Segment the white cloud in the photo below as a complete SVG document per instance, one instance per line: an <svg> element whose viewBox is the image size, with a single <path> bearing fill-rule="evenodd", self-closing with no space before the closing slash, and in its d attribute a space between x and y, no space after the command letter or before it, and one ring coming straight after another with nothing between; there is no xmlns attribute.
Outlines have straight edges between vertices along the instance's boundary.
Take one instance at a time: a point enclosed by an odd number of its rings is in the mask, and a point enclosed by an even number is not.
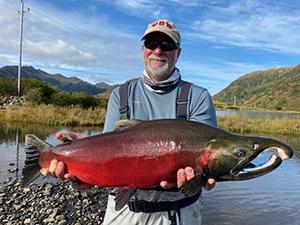
<svg viewBox="0 0 300 225"><path fill-rule="evenodd" d="M83 52L73 46L68 44L62 40L45 41L39 42L33 42L28 40L24 43L25 49L24 49L27 53L32 54L36 56L43 57L50 57L61 62L61 63L68 62L78 62L88 60L94 60L95 58L93 55L87 52Z"/></svg>
<svg viewBox="0 0 300 225"><path fill-rule="evenodd" d="M199 38L210 41L217 44L224 43L222 44L272 51L300 54L300 20L299 11L284 10L275 6L269 5L259 1L235 1L227 7L223 8L217 8L211 11L205 18L201 18L193 23L191 26L191 33L188 35L193 38Z"/></svg>

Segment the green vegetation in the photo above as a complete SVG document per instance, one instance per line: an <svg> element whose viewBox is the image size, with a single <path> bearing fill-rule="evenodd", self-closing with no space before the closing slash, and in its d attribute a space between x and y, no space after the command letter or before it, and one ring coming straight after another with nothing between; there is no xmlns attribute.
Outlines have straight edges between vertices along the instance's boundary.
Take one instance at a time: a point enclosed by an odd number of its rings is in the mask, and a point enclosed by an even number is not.
<svg viewBox="0 0 300 225"><path fill-rule="evenodd" d="M95 107L99 107L106 108L108 102L108 98L99 98L89 95L85 93L66 93L60 92L52 95L50 102L52 104L58 106L67 106L78 105L84 108Z"/></svg>
<svg viewBox="0 0 300 225"><path fill-rule="evenodd" d="M103 125L105 118L106 109L102 107L87 108L83 108L79 106L69 106L63 107L51 105L40 104L40 105L28 103L20 107L10 107L4 110L0 110L0 120L10 122L18 122L32 124L60 125L67 126L94 126Z"/></svg>
<svg viewBox="0 0 300 225"><path fill-rule="evenodd" d="M239 133L265 133L292 135L296 136L300 135L300 123L299 125L300 118L300 114L299 117L289 118L288 117L284 118L253 118L238 116L232 116L218 117L218 126L228 131Z"/></svg>
<svg viewBox="0 0 300 225"><path fill-rule="evenodd" d="M38 80L32 79L22 79L21 84L22 84L21 91L22 94L29 102L37 104L50 104L58 106L72 106L76 105L80 106L84 108L95 107L102 107L106 108L108 100L107 96L102 96L98 97L90 95L86 93L80 92L71 93L60 92L53 86L47 83ZM17 96L17 78L0 78L0 96Z"/></svg>
<svg viewBox="0 0 300 225"><path fill-rule="evenodd" d="M33 79L22 79L22 87L21 92L27 102L20 107L15 106L0 110L0 120L11 122L34 123L52 125L77 126L88 126L103 125L104 122L106 109L108 101L108 96L93 96L86 93L68 93L60 92L53 86L47 83ZM13 78L0 78L0 96L8 96L17 94L17 79Z"/></svg>
<svg viewBox="0 0 300 225"><path fill-rule="evenodd" d="M258 71L247 74L232 82L229 86L213 97L214 101L222 103L226 105L225 108L235 105L234 106L240 109L267 110L300 111L300 65L294 67L274 68L263 71Z"/></svg>
<svg viewBox="0 0 300 225"><path fill-rule="evenodd" d="M49 103L52 95L57 92L56 88L49 84L38 80L32 79L22 79L21 82L22 86L21 87L21 94L28 98L33 102L40 103ZM15 78L0 78L0 96L15 96L18 94L17 91L17 79Z"/></svg>

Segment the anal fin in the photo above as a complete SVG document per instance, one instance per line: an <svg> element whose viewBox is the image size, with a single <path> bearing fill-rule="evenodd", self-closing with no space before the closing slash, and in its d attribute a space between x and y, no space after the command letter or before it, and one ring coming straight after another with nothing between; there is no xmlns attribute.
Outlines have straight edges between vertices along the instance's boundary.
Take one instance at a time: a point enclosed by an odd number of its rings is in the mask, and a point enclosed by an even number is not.
<svg viewBox="0 0 300 225"><path fill-rule="evenodd" d="M116 196L114 200L115 200L115 210L117 211L123 208L134 194L135 194L136 190L128 187L124 187L122 188L118 188L117 191Z"/></svg>

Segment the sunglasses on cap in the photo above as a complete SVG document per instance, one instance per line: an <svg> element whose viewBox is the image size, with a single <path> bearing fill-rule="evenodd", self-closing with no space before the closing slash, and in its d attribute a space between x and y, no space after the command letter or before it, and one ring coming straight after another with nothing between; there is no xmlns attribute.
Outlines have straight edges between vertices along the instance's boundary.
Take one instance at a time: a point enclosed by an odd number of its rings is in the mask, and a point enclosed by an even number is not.
<svg viewBox="0 0 300 225"><path fill-rule="evenodd" d="M159 46L161 50L166 51L170 51L174 50L178 48L176 44L172 42L168 41L159 41L152 39L145 39L144 44L144 45L147 49L154 50Z"/></svg>

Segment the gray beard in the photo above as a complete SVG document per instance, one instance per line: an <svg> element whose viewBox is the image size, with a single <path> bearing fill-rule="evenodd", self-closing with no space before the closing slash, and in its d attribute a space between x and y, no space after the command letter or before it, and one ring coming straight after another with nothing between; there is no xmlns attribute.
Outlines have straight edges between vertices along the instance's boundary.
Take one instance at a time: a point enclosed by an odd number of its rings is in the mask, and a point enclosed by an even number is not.
<svg viewBox="0 0 300 225"><path fill-rule="evenodd" d="M171 75L172 69L170 72L169 67L169 62L166 62L163 67L158 68L154 68L149 65L151 63L147 62L145 65L145 69L148 75L150 76L154 76L160 80L166 78L167 78Z"/></svg>

